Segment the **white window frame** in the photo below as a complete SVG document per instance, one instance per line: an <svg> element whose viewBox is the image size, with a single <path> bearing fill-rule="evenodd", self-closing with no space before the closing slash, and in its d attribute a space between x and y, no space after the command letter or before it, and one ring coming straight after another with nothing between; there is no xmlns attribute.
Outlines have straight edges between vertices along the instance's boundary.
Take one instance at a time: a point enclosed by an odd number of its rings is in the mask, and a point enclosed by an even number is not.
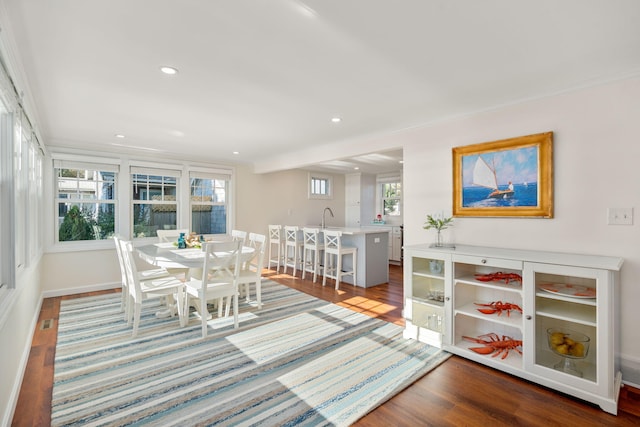
<svg viewBox="0 0 640 427"><path fill-rule="evenodd" d="M82 204L93 203L98 204L113 205L114 217L114 233L118 233L119 214L118 205L118 196L119 166L109 162L101 163L94 158L88 159L74 157L70 158L60 157L56 157L53 161L53 166L52 173L54 177L54 215L53 240L55 244L64 245L77 245L89 242L100 242L109 241L109 239L95 239L68 241L59 241L59 222L58 211L60 203L75 203ZM114 173L114 185L115 197L112 199L104 199L98 197L94 199L70 198L60 198L58 190L59 184L58 169L88 170Z"/></svg>
<svg viewBox="0 0 640 427"><path fill-rule="evenodd" d="M14 195L15 191L13 161L13 137L14 133L13 128L13 114L6 112L1 114L0 129L0 217L0 233L3 237L0 242L0 289L1 301L6 301L6 295L13 289L15 289L15 279L16 275L15 266L15 254L12 248L14 248L15 232L13 225L15 221L15 200Z"/></svg>
<svg viewBox="0 0 640 427"><path fill-rule="evenodd" d="M332 176L319 173L315 172L310 172L308 175L308 199L333 199L333 178ZM324 188L320 189L318 188L318 184Z"/></svg>
<svg viewBox="0 0 640 427"><path fill-rule="evenodd" d="M189 188L189 230L199 232L193 228L192 220L193 210L195 206L225 206L226 217L225 226L226 235L230 233L231 227L230 221L231 215L230 203L231 201L232 171L223 169L215 170L217 169L200 169L196 168L189 171L189 180L188 184ZM194 200L194 197L191 193L191 181L194 179L204 179L221 181L225 181L225 198L223 202L211 200L212 201Z"/></svg>
<svg viewBox="0 0 640 427"><path fill-rule="evenodd" d="M381 212L383 216L391 218L397 218L402 217L403 211L403 198L402 179L401 175L395 174L381 174L376 177L376 181L378 189L378 206L379 212ZM399 184L401 188L401 192L399 197L385 197L384 191L385 184ZM385 204L385 200L398 200L398 206L399 212L395 215L391 215L385 214L384 210Z"/></svg>
<svg viewBox="0 0 640 427"><path fill-rule="evenodd" d="M129 196L130 211L129 225L132 238L137 240L146 239L157 239L157 236L135 235L134 212L134 207L137 205L166 206L175 206L176 218L176 228L180 230L182 222L181 207L182 187L182 171L177 169L168 168L141 166L131 166L129 176L130 198ZM175 200L165 200L164 192L160 195L163 197L159 200L143 199L145 200L134 200L133 183L133 175L161 176L164 178L175 178L176 183L175 188L176 193Z"/></svg>

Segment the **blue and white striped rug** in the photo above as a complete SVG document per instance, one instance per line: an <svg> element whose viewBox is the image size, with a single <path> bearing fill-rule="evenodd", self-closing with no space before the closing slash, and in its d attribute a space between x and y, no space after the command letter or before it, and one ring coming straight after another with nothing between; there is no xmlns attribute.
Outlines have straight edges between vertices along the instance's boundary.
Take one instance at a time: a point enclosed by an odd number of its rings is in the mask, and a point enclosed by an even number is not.
<svg viewBox="0 0 640 427"><path fill-rule="evenodd" d="M202 340L200 320L192 313L187 327L180 329L177 318L157 319L154 314L161 308L156 300L145 301L139 335L134 340L119 311L119 294L65 300L61 302L52 404L52 425L153 425L162 426L221 425L310 426L329 425L348 426L447 359L449 355L434 347L402 338L402 328L326 302L270 281L263 281L263 310L243 302L240 309L240 328L233 330L231 318L209 320L209 338Z"/></svg>

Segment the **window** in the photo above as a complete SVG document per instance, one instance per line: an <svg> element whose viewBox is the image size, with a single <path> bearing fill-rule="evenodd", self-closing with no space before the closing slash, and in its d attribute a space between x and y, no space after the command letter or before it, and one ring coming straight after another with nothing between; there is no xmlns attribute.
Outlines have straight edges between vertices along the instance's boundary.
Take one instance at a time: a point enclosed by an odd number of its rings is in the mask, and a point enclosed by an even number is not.
<svg viewBox="0 0 640 427"><path fill-rule="evenodd" d="M309 199L328 199L332 198L332 180L330 176L321 175L314 173L309 174Z"/></svg>
<svg viewBox="0 0 640 427"><path fill-rule="evenodd" d="M381 184L382 194L381 196L382 200L383 214L390 216L399 216L401 213L401 204L402 186L401 182L385 182Z"/></svg>
<svg viewBox="0 0 640 427"><path fill-rule="evenodd" d="M132 220L134 238L157 237L157 229L176 229L178 221L178 197L178 180L180 176L180 171L132 167L131 172L133 215Z"/></svg>
<svg viewBox="0 0 640 427"><path fill-rule="evenodd" d="M57 186L56 200L57 208L57 238L59 242L91 240L103 240L112 237L115 232L116 216L116 192L117 166L85 163L55 159L54 164Z"/></svg>
<svg viewBox="0 0 640 427"><path fill-rule="evenodd" d="M0 296L4 297L10 288L13 288L15 283L13 266L14 262L14 256L11 250L13 238L13 210L14 204L12 198L13 191L12 176L13 178L12 157L12 116L6 110L0 99L0 115L1 119L0 126L0 233L3 237L0 241Z"/></svg>
<svg viewBox="0 0 640 427"><path fill-rule="evenodd" d="M229 192L230 175L220 174L214 174L199 172L191 172L190 177L190 194L191 230L198 234L226 234L227 230L227 196Z"/></svg>

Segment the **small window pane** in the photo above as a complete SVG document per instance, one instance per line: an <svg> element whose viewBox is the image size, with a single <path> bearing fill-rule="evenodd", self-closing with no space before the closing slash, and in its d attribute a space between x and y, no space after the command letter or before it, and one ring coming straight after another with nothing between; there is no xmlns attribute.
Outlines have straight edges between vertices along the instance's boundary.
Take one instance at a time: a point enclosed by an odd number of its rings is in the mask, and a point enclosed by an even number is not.
<svg viewBox="0 0 640 427"><path fill-rule="evenodd" d="M400 182L395 182L391 183L386 183L382 184L382 191L383 211L384 215L395 216L399 216L401 213L401 195L402 191Z"/></svg>
<svg viewBox="0 0 640 427"><path fill-rule="evenodd" d="M330 199L332 196L332 180L330 176L324 176L313 174L309 174L309 193L308 195L310 199Z"/></svg>
<svg viewBox="0 0 640 427"><path fill-rule="evenodd" d="M191 230L198 234L226 234L227 228L227 218L226 195L228 183L226 180L202 178L192 178L190 183L191 193Z"/></svg>

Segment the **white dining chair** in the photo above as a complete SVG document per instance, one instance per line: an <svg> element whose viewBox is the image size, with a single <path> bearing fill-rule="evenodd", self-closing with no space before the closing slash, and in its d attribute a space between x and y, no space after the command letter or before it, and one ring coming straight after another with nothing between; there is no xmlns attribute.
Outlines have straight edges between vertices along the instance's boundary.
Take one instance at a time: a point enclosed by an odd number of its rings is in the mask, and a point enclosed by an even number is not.
<svg viewBox="0 0 640 427"><path fill-rule="evenodd" d="M288 266L293 268L293 276L295 276L298 269L302 267L302 263L303 241L301 237L299 226L285 226L284 229L285 244L284 253L284 273L286 274Z"/></svg>
<svg viewBox="0 0 640 427"><path fill-rule="evenodd" d="M121 294L121 312L127 313L127 307L130 299L125 259L122 250L121 241L123 240L119 235L114 235L113 239L115 243L117 258L118 256L118 262L121 274L121 285L122 289ZM165 277L170 275L167 269L161 267L156 268L141 269L137 268L137 273L139 280L147 280ZM125 315L125 321L126 319L126 313Z"/></svg>
<svg viewBox="0 0 640 427"><path fill-rule="evenodd" d="M177 242L178 239L181 233L185 233L184 234L186 238L189 234L189 229L176 229L162 230L160 229L156 231L159 242L163 243L164 242Z"/></svg>
<svg viewBox="0 0 640 427"><path fill-rule="evenodd" d="M203 246L204 258L202 275L200 279L192 277L185 283L186 298L184 311L188 312L189 306L194 306L200 315L202 324L202 335L204 339L207 335L209 313L207 307L207 301L218 301L218 317L222 317L223 304L221 302L224 297L233 297L234 328L238 328L238 278L240 271L242 245L240 241L230 241L228 242L208 242ZM229 303L225 311L225 317L229 315Z"/></svg>
<svg viewBox="0 0 640 427"><path fill-rule="evenodd" d="M264 265L264 260L266 248L266 236L261 234L249 233L249 246L255 250L248 261L244 263L239 275L238 280L239 287L241 294L245 296L247 302L250 302L250 285L255 282L256 292L256 298L258 309L262 309L261 294L261 288L262 272Z"/></svg>
<svg viewBox="0 0 640 427"><path fill-rule="evenodd" d="M303 266L302 279L305 279L307 272L313 273L313 282L315 283L321 270L321 265L320 260L324 253L324 243L320 240L322 235L322 234L318 228L303 227Z"/></svg>
<svg viewBox="0 0 640 427"><path fill-rule="evenodd" d="M236 240L241 241L242 245L244 245L246 241L248 233L245 231L233 229L231 233L232 240Z"/></svg>
<svg viewBox="0 0 640 427"><path fill-rule="evenodd" d="M283 263L283 249L284 239L282 226L278 225L270 224L268 226L269 244L269 248L268 263L267 268L271 268L272 264L276 264L276 272L279 272L281 263Z"/></svg>
<svg viewBox="0 0 640 427"><path fill-rule="evenodd" d="M177 298L177 308L180 326L186 325L186 318L184 310L184 284L179 278L170 275L165 277L145 280L141 280L136 264L136 254L131 241L121 240L119 241L124 261L130 299L127 309L126 319L129 326L133 321L133 329L132 336L136 338L139 328L142 304L143 300L150 298L161 298L169 296Z"/></svg>
<svg viewBox="0 0 640 427"><path fill-rule="evenodd" d="M335 289L338 290L341 279L347 275L353 276L353 283L355 286L357 274L357 247L345 246L342 243L342 232L337 230L323 230L324 238L324 257L323 286L325 286L327 279L335 279ZM343 270L343 255L352 255L352 268L349 270Z"/></svg>

